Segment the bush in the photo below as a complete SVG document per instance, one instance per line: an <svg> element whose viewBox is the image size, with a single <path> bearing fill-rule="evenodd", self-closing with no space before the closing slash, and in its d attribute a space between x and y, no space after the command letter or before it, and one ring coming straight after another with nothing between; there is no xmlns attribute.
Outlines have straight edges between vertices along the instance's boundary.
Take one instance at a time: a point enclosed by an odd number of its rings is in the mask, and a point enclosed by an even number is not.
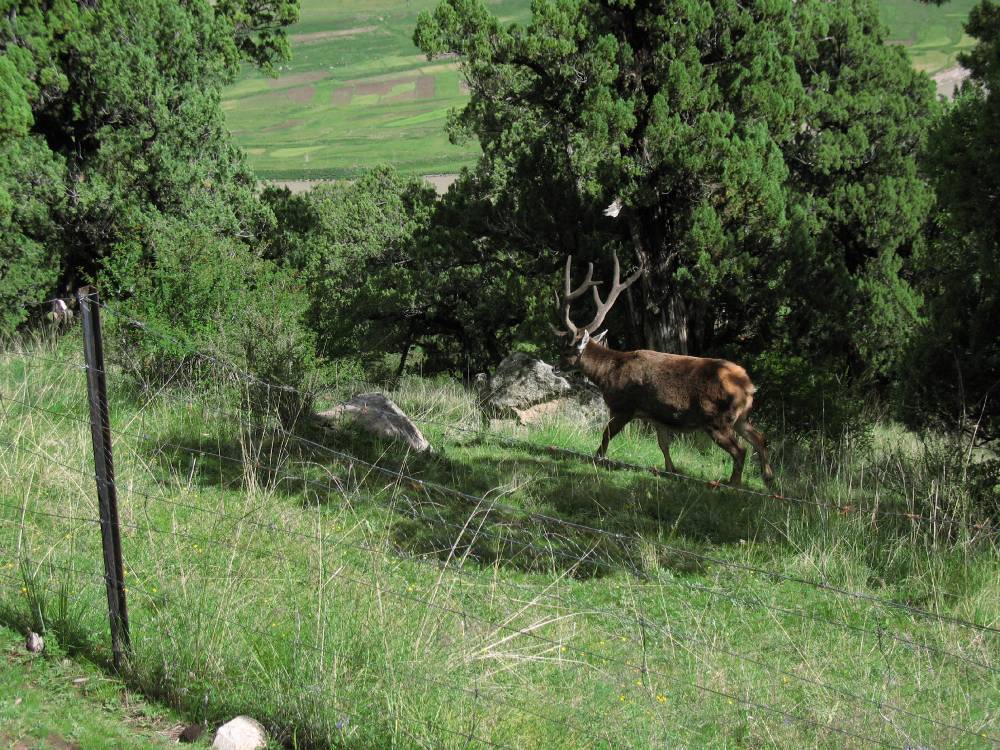
<svg viewBox="0 0 1000 750"><path fill-rule="evenodd" d="M835 439L849 433L854 434L862 432L871 425L866 413L868 405L857 385L851 383L846 376L799 356L771 351L744 362L759 391L757 400L764 408L755 407L754 416L757 421L796 432L816 433Z"/></svg>
<svg viewBox="0 0 1000 750"><path fill-rule="evenodd" d="M309 393L320 368L315 353L315 338L303 322L310 303L291 272L263 258L249 245L217 234L196 219L163 219L156 220L142 239L119 245L104 263L99 281L105 296L114 300L113 309L121 314L108 315L107 325L114 343L108 350L135 383L144 389L171 383L226 384L257 412L277 413L285 424L312 406ZM272 388L260 381L288 386L290 390Z"/></svg>

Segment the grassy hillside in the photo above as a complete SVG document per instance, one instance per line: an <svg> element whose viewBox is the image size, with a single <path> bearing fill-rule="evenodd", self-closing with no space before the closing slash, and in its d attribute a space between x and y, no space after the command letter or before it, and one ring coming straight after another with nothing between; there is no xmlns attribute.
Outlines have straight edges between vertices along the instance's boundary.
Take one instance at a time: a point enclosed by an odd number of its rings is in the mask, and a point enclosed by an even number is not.
<svg viewBox="0 0 1000 750"><path fill-rule="evenodd" d="M293 58L273 79L248 69L241 80L227 91L223 106L237 143L247 150L258 175L265 179L344 178L380 162L390 162L406 174L434 174L455 172L474 161L478 148L471 143L458 147L449 143L444 130L449 109L462 106L467 97L455 60L428 63L411 42L418 11L435 6L437 0L301 0L301 20L291 31ZM893 40L908 46L916 66L932 75L954 64L955 54L971 42L962 32L962 24L975 0L953 0L940 7L911 0L880 0ZM527 0L490 0L495 13L509 20L528 18Z"/></svg>
<svg viewBox="0 0 1000 750"><path fill-rule="evenodd" d="M979 0L951 0L940 6L922 3L915 0L879 0L883 19L889 27L892 41L906 45L916 68L933 75L955 65L956 55L971 46L975 40L964 34L963 25L971 9L977 4Z"/></svg>
<svg viewBox="0 0 1000 750"><path fill-rule="evenodd" d="M134 654L129 683L211 723L244 712L266 722L288 747L705 747L844 748L870 745L979 748L997 741L1000 642L994 633L923 615L911 607L994 625L1000 620L1000 560L995 540L967 526L937 530L885 512L934 513L961 499L932 452L898 431L882 430L870 444L815 445L772 438L782 493L811 501L799 503L708 486L728 468L720 451L695 438L678 441L675 459L691 480L663 478L639 471L610 471L546 446L592 451L599 432L556 420L531 430L504 428L482 434L472 397L454 383L408 380L391 395L418 420L437 450L421 458L350 432L297 435L267 431L224 406L212 380L197 391L129 388L112 366L110 391ZM83 381L76 338L9 348L0 360L4 413L0 428L0 567L17 582L0 587L0 621L43 624L76 652L107 661L107 623ZM650 466L660 464L654 437L631 428L612 445L612 456ZM852 512L877 504L879 516Z"/></svg>

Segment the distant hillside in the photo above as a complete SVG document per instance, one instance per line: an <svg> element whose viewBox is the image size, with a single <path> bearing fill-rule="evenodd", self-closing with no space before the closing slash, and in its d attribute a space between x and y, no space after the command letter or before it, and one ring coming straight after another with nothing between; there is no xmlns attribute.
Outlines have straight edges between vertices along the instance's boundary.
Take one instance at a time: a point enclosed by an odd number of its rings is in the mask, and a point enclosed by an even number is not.
<svg viewBox="0 0 1000 750"><path fill-rule="evenodd" d="M261 178L298 180L348 177L379 162L390 162L409 175L454 173L474 160L479 149L472 143L459 147L449 143L444 131L448 110L462 105L467 96L455 61L428 63L411 42L412 33L419 10L435 6L437 0L302 0L301 20L291 31L293 58L274 80L250 70L226 94L223 106L237 143L246 149ZM953 0L940 8L910 0L881 0L884 18L891 30L892 40L907 46L917 68L938 75L954 66L956 53L972 43L961 28L975 0ZM489 0L496 14L509 20L526 20L529 13L529 0Z"/></svg>

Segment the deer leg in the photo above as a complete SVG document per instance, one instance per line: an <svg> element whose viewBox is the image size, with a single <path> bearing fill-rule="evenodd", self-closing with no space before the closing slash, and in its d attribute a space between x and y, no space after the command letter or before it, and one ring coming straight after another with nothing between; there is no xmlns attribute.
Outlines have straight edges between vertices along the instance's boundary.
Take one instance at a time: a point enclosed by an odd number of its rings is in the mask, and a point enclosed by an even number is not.
<svg viewBox="0 0 1000 750"><path fill-rule="evenodd" d="M626 426L631 419L631 415L621 412L613 412L607 426L604 431L601 444L596 454L597 459L605 459L609 441L616 435Z"/></svg>
<svg viewBox="0 0 1000 750"><path fill-rule="evenodd" d="M670 455L670 445L673 438L673 434L671 430L661 425L655 425L658 443L663 454L666 471L673 473L676 471Z"/></svg>
<svg viewBox="0 0 1000 750"><path fill-rule="evenodd" d="M753 445L758 457L760 463L763 479L766 485L770 487L772 485L774 477L773 471L770 465L766 445L766 438L748 422L744 420L740 420L735 424L735 428L739 435L740 435Z"/></svg>
<svg viewBox="0 0 1000 750"><path fill-rule="evenodd" d="M746 450L740 446L731 428L727 428L723 430L709 428L707 431L710 436L720 447L731 455L733 460L733 468L731 476L728 483L732 486L736 487L740 486Z"/></svg>

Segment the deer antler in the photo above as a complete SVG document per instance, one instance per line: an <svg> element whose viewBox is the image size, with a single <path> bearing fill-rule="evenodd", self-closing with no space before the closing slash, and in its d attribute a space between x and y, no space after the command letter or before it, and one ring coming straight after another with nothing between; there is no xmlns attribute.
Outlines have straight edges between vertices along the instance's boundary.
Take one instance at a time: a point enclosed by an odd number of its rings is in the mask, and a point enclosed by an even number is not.
<svg viewBox="0 0 1000 750"><path fill-rule="evenodd" d="M595 333L597 328L602 324L605 317L612 307L620 294L637 280L645 269L641 266L622 283L620 279L620 263L616 252L613 252L613 274L612 287L607 296L606 301L602 301L595 284L593 288L593 296L597 311L593 321L585 327L591 334Z"/></svg>
<svg viewBox="0 0 1000 750"><path fill-rule="evenodd" d="M570 306L572 301L580 297L590 288L594 288L596 293L596 286L600 283L592 280L594 267L593 263L589 263L586 276L581 285L574 290L572 289L571 276L572 254L567 259L564 278L564 290L562 302L562 315L564 324L570 333L575 336L579 329L572 322L570 318Z"/></svg>
<svg viewBox="0 0 1000 750"><path fill-rule="evenodd" d="M564 324L570 335L575 336L583 328L593 334L600 325L620 294L638 279L644 269L640 266L635 272L626 279L624 283L620 281L620 264L616 253L612 253L614 266L612 287L608 294L606 301L602 301L596 288L601 282L593 280L594 263L589 263L585 280L573 291L571 277L572 256L568 256L565 269L563 297L561 303L561 311ZM585 294L588 289L592 289L597 311L595 318L590 324L581 328L575 325L570 318L570 308L571 302ZM564 333L553 326L554 330L560 335ZM557 294L557 305L559 300Z"/></svg>

